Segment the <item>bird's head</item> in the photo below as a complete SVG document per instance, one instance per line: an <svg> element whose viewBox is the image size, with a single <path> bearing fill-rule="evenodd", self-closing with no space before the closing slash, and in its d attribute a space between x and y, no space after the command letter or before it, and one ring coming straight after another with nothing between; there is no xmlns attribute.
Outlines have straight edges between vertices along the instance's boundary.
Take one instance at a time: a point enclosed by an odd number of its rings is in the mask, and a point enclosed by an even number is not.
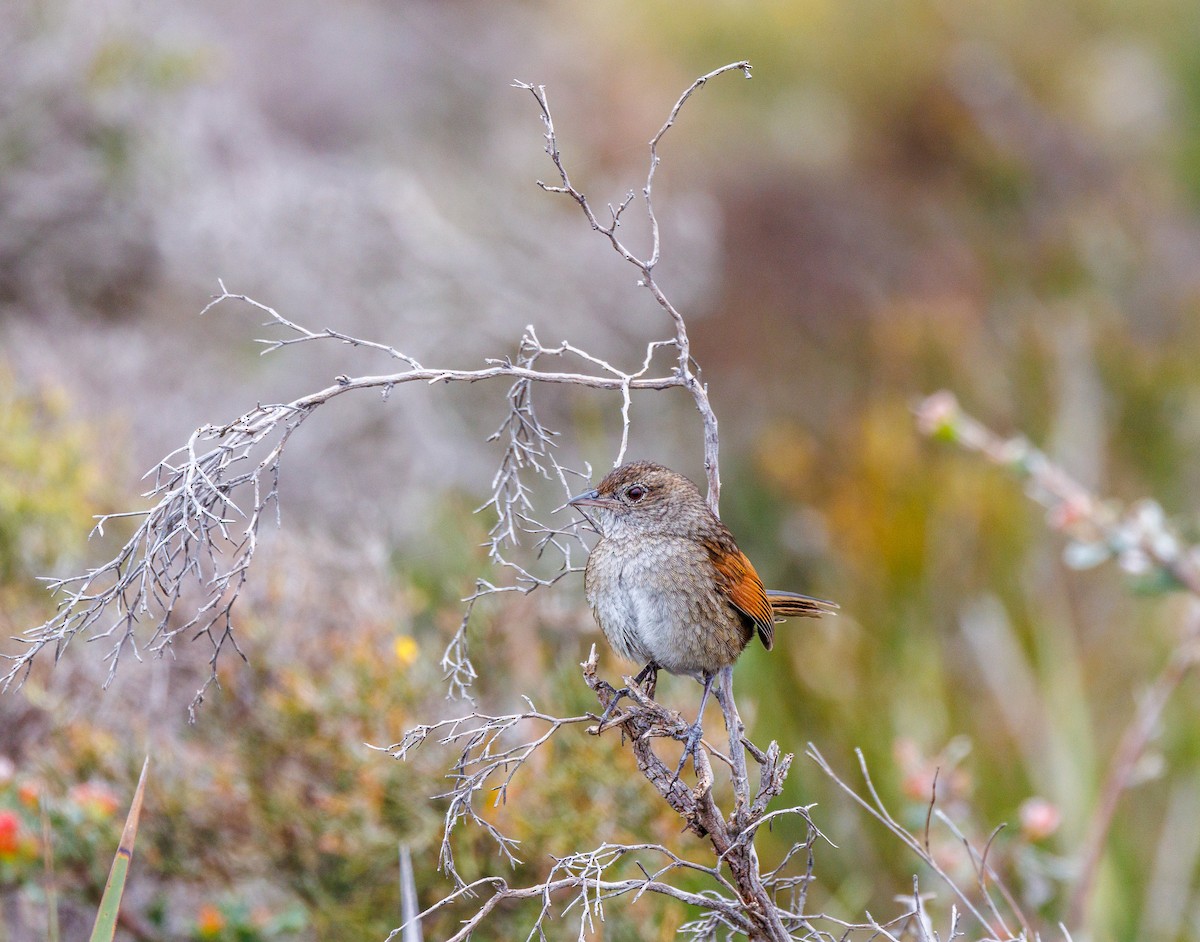
<svg viewBox="0 0 1200 942"><path fill-rule="evenodd" d="M568 503L586 513L606 538L617 538L638 533L690 535L711 514L696 486L687 478L659 464L643 461L636 461L619 466L605 476L596 488L573 497Z"/></svg>

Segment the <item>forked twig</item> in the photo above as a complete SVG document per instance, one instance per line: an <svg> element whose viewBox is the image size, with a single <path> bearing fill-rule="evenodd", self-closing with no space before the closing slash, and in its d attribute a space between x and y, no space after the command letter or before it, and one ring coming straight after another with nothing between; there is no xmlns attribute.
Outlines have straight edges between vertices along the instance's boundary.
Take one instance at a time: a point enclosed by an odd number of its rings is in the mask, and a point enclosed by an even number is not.
<svg viewBox="0 0 1200 942"><path fill-rule="evenodd" d="M650 142L650 163L645 182L641 192L651 230L652 243L648 254L640 257L618 237L617 232L622 215L635 199L632 189L610 214L611 218L607 225L597 218L586 195L572 183L561 154L544 86L515 81L514 87L529 91L537 102L545 129L546 151L558 171L560 183L552 186L539 180L539 185L548 192L565 194L579 205L592 229L606 237L615 251L641 273L640 285L649 290L658 304L670 317L675 329L674 345L677 353L676 377L692 396L704 424L704 452L709 504L714 513L718 512L720 491L718 423L708 398L707 387L693 370L694 365L685 319L666 295L654 276L654 270L661 258L660 228L653 202L653 182L660 160L658 148L666 134L674 125L683 106L696 91L713 79L728 72L739 71L747 78L751 77L750 62L742 60L718 68L694 81L677 100L663 125Z"/></svg>
<svg viewBox="0 0 1200 942"><path fill-rule="evenodd" d="M882 824L926 864L945 884L957 898L967 912L989 931L1001 933L1003 938L1016 938L991 896L983 879L983 873L989 873L997 885L1002 884L997 875L983 862L985 869L979 871L978 888L982 897L984 909L980 908L945 870L926 847L924 842L897 821L887 808L876 788L861 750L855 750L859 766L870 800L862 796L835 771L813 743L808 743L807 754L836 785L856 803ZM1005 890L1004 895L1022 929L1021 938L1032 938L1032 932L1024 915ZM967 848L975 861L974 850L967 841ZM949 823L949 819L939 813L938 818ZM966 841L956 828L956 836Z"/></svg>

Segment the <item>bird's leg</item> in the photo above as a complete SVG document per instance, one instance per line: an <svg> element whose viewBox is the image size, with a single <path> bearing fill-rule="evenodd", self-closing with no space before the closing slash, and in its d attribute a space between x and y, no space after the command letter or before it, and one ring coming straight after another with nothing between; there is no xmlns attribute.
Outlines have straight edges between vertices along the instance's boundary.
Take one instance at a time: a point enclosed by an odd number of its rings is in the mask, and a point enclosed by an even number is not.
<svg viewBox="0 0 1200 942"><path fill-rule="evenodd" d="M645 680L647 682L643 689L648 697L653 698L656 691L657 677L659 667L656 662L650 661L634 679L634 684L641 686Z"/></svg>
<svg viewBox="0 0 1200 942"><path fill-rule="evenodd" d="M710 672L703 672L703 692L696 722L689 728L682 757L675 773L674 779L678 780L689 756L694 757L703 734L702 723L704 709L712 688L715 675Z"/></svg>
<svg viewBox="0 0 1200 942"><path fill-rule="evenodd" d="M658 664L651 660L633 679L633 683L640 686L645 679L649 678L649 683L646 689L647 695L652 697L656 686ZM614 691L614 696L599 719L597 731L602 731L614 712L620 700L630 695L630 688L626 686Z"/></svg>

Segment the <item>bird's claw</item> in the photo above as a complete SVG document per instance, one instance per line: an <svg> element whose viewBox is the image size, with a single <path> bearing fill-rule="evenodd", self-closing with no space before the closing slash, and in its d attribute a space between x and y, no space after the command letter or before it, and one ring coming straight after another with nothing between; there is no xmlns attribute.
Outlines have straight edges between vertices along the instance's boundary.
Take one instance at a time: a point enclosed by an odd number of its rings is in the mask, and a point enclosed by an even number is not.
<svg viewBox="0 0 1200 942"><path fill-rule="evenodd" d="M704 732L699 718L689 729L685 740L683 753L671 783L678 781L689 757L695 758ZM694 763L694 767L698 768L698 763Z"/></svg>

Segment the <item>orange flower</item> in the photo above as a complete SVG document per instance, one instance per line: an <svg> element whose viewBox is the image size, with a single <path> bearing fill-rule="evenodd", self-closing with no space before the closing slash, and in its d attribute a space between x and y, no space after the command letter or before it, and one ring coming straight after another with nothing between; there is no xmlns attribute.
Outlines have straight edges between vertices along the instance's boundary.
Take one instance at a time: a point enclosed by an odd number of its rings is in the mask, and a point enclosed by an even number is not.
<svg viewBox="0 0 1200 942"><path fill-rule="evenodd" d="M27 807L35 808L38 804L41 791L41 786L35 781L25 781L19 787L17 793L19 801Z"/></svg>
<svg viewBox="0 0 1200 942"><path fill-rule="evenodd" d="M20 820L15 812L10 810L2 810L0 814L0 858L9 858L15 856L20 847L19 837L20 827Z"/></svg>
<svg viewBox="0 0 1200 942"><path fill-rule="evenodd" d="M85 782L73 786L69 792L69 797L83 809L90 817L98 819L106 818L115 813L119 806L118 800L110 788L102 784L93 782Z"/></svg>
<svg viewBox="0 0 1200 942"><path fill-rule="evenodd" d="M225 926L225 917L217 907L211 904L205 904L198 912L196 922L196 931L201 938L215 938L221 933Z"/></svg>

